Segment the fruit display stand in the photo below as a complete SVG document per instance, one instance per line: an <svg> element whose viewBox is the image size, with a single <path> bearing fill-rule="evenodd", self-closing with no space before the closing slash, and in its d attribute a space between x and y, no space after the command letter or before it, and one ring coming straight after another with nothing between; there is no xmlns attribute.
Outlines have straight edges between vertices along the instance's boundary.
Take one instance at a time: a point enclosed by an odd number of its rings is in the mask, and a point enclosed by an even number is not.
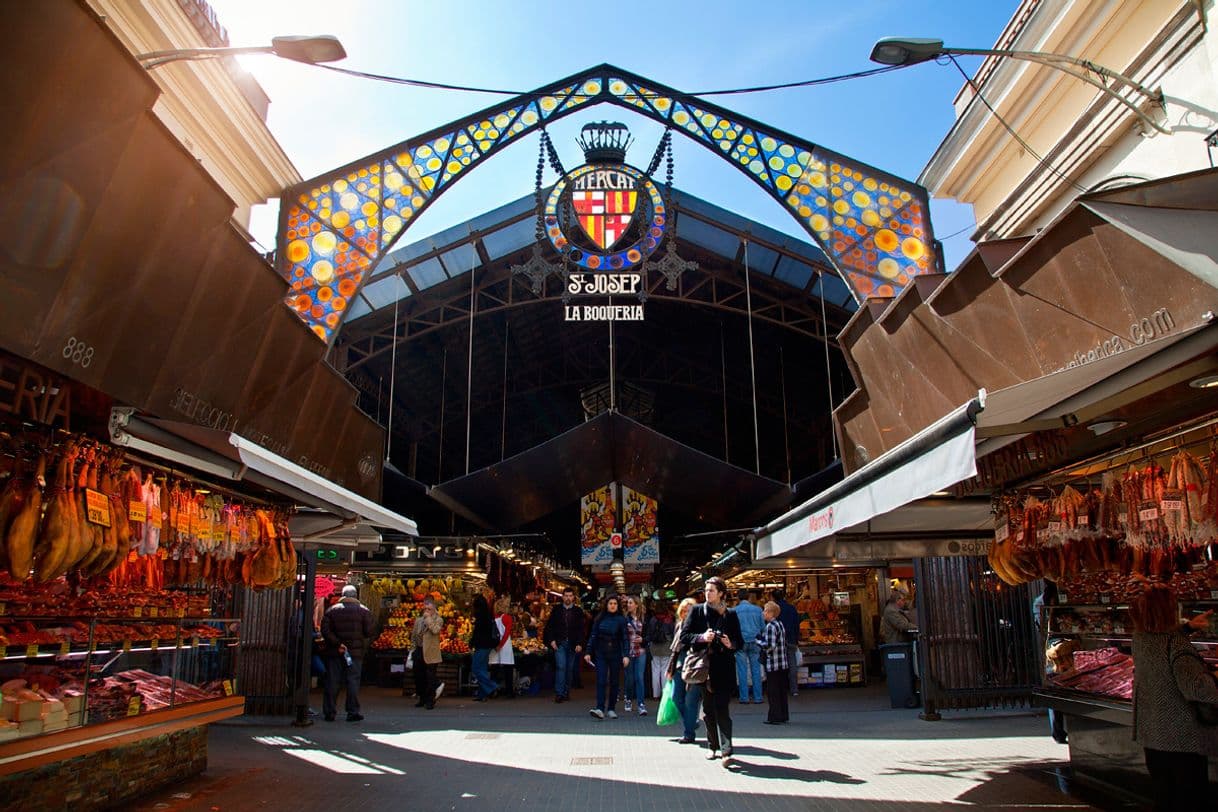
<svg viewBox="0 0 1218 812"><path fill-rule="evenodd" d="M431 596L444 623L440 636L440 646L443 660L438 670L438 679L455 689L468 669L470 649L468 642L473 627L468 606L473 594L463 579L454 577L425 579L406 579L391 577L373 579L366 587L369 591L369 603L386 609L383 628L371 644L376 661L377 685L385 687L411 683L406 668L414 622L423 612L424 599Z"/></svg>
<svg viewBox="0 0 1218 812"><path fill-rule="evenodd" d="M801 666L798 673L800 687L840 687L865 685L867 680L866 663L858 632L861 621L861 607L857 605L828 610L820 600L799 601L796 608L801 610L800 637Z"/></svg>

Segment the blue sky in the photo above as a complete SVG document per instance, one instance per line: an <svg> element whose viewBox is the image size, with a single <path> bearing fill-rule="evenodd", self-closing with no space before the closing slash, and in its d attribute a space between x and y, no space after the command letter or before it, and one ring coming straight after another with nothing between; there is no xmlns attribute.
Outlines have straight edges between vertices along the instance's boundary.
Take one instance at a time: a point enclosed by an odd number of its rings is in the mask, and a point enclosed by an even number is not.
<svg viewBox="0 0 1218 812"><path fill-rule="evenodd" d="M263 44L276 34L334 34L349 52L343 67L422 80L526 91L604 61L686 92L790 82L868 69L871 45L882 36L932 36L958 47L990 47L1018 4L1017 0L857 0L851 3L789 0L759 4L721 0L588 3L504 0L500 3L422 0L210 0L235 45ZM716 103L908 179L915 179L953 123L952 102L963 81L953 68L929 63L898 72L820 87L708 98ZM271 57L242 57L272 99L269 125L304 178L311 177L503 100L504 96L411 88L349 77ZM532 192L537 152L535 135L500 153L449 190L413 223L400 244L412 242ZM735 168L687 139L676 138L676 187L784 232L812 241L784 210ZM662 129L655 123L617 107L601 106L559 121L549 131L568 170L583 161L574 139L583 123L604 118L625 122L637 138L627 160L646 167ZM941 238L966 229L944 243L948 269L954 268L971 247L972 208L947 201L931 201L935 232ZM260 207L250 230L268 248L274 243L275 207ZM967 70L978 61L961 59Z"/></svg>

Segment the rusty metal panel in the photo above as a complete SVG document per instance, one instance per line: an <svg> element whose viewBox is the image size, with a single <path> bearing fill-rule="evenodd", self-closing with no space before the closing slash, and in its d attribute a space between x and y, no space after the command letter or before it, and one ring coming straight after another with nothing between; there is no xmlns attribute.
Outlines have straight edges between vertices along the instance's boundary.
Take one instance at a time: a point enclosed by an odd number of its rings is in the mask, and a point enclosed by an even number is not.
<svg viewBox="0 0 1218 812"><path fill-rule="evenodd" d="M958 557L916 558L915 574L918 591L919 642L923 666L922 683L923 703L928 714L944 709L1021 706L1030 703L1031 693L1040 683L1040 641L1032 613L1033 596L1029 585L1011 587L1002 583L989 569L985 557Z"/></svg>

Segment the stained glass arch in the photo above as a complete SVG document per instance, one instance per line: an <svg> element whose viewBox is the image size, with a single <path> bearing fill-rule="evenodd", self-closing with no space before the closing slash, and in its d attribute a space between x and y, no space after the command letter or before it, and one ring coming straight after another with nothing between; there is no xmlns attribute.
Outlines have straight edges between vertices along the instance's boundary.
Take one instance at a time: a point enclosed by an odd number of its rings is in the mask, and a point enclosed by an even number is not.
<svg viewBox="0 0 1218 812"><path fill-rule="evenodd" d="M276 252L277 268L291 286L285 302L324 341L331 342L343 320L348 304L373 269L425 208L481 161L555 120L601 103L615 104L662 123L727 160L780 203L823 250L857 300L898 295L915 276L937 271L938 263L925 188L700 99L604 64L493 106L291 187L283 194Z"/></svg>

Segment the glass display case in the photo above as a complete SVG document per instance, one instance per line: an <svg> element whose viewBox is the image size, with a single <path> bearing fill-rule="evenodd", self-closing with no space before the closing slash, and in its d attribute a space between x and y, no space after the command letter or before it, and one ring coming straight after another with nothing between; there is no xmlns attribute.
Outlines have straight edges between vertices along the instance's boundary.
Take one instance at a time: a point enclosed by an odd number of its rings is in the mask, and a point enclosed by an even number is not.
<svg viewBox="0 0 1218 812"><path fill-rule="evenodd" d="M137 617L74 617L0 616L0 696L0 742L53 733L73 727L103 723L237 694L235 679L240 622L232 618L156 616L155 610Z"/></svg>

